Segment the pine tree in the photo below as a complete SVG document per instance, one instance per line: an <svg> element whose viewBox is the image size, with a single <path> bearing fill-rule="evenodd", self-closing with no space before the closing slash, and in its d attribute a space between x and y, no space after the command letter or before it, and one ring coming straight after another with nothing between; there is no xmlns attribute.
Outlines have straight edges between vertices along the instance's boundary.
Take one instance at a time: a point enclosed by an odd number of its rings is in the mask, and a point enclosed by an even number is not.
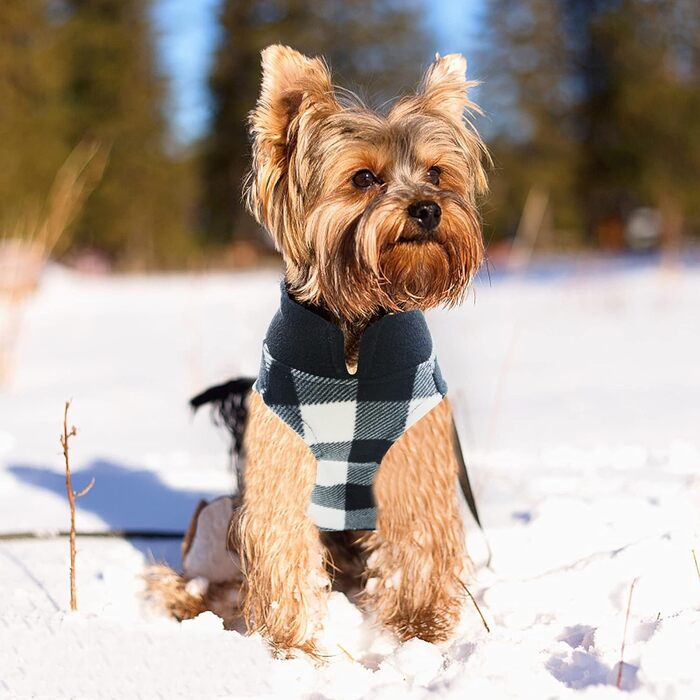
<svg viewBox="0 0 700 700"><path fill-rule="evenodd" d="M590 75L584 112L585 140L588 167L582 175L587 205L597 218L612 216L622 217L634 206L651 205L661 212L664 245L677 246L683 227L700 234L700 200L695 183L700 179L700 123L696 117L700 108L700 6L696 3L680 0L671 3L661 0L598 1L596 11L586 24L591 58L585 73Z"/></svg>
<svg viewBox="0 0 700 700"><path fill-rule="evenodd" d="M501 234L514 232L528 193L533 186L548 194L556 229L569 231L581 228L581 213L577 205L575 176L578 168L575 77L576 65L565 9L560 0L488 0L484 18L484 44L481 57L483 86L481 93L482 104L491 121L490 145L496 167L491 177L491 194L486 211L487 225Z"/></svg>
<svg viewBox="0 0 700 700"><path fill-rule="evenodd" d="M0 226L9 226L23 214L28 206L36 206L44 199L56 171L67 153L64 130L65 116L62 104L63 74L55 34L55 24L49 14L47 0L2 0L0 9ZM5 232L0 228L0 239Z"/></svg>
<svg viewBox="0 0 700 700"><path fill-rule="evenodd" d="M271 43L285 43L309 55L324 55L329 62L339 83L351 87L362 86L372 96L387 99L418 80L419 66L430 58L425 33L417 2L396 3L385 0L331 0L322 3L312 0L224 0L220 15L221 39L210 77L214 108L210 135L204 145L203 172L203 219L206 238L211 241L225 242L233 237L244 238L256 235L254 224L244 211L241 202L241 188L249 157L245 121L257 97L260 77L260 50Z"/></svg>
<svg viewBox="0 0 700 700"><path fill-rule="evenodd" d="M122 264L133 265L165 264L186 254L187 243L184 228L184 213L180 196L182 186L176 167L166 155L167 126L164 116L165 84L156 71L153 37L148 15L151 3L140 0L68 0L68 16L63 29L68 78L67 103L70 119L69 140L76 141L89 136L105 143L110 149L110 160L101 185L89 200L77 228L76 245L94 246Z"/></svg>
<svg viewBox="0 0 700 700"><path fill-rule="evenodd" d="M606 240L620 246L625 218L635 206L653 206L661 212L666 241L678 240L682 228L697 232L700 227L700 198L694 185L700 175L700 123L696 116L700 107L700 4L686 0L489 0L485 20L487 30L484 102L497 128L493 148L498 169L493 177L492 219L501 230L513 227L531 185L548 190L557 229L578 229L580 241L598 244Z"/></svg>

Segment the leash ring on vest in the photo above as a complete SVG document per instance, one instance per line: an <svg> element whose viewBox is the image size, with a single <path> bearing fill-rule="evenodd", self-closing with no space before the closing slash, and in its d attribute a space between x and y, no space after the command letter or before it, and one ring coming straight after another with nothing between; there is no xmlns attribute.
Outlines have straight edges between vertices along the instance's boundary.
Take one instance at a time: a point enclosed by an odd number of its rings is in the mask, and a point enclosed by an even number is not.
<svg viewBox="0 0 700 700"><path fill-rule="evenodd" d="M281 306L269 327L264 343L260 373L253 388L260 394L265 404L305 441L317 461L317 474L307 513L321 530L376 530L377 510L372 491L373 480L386 453L405 431L442 401L447 389L432 349L432 341L425 319L419 310L383 316L368 326L360 340L357 373L351 375L345 366L343 337L341 330L318 312L295 302L282 284Z"/></svg>

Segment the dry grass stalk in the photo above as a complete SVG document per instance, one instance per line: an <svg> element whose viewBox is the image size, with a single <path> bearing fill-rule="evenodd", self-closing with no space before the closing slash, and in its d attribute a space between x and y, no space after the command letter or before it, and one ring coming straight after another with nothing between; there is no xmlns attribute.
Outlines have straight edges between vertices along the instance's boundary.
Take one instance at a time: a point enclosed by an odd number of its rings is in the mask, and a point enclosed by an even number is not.
<svg viewBox="0 0 700 700"><path fill-rule="evenodd" d="M549 192L538 187L530 187L512 246L508 262L509 267L515 269L526 269L531 261L539 235L545 226L546 217L549 205Z"/></svg>
<svg viewBox="0 0 700 700"><path fill-rule="evenodd" d="M487 634L491 632L490 628L476 600L472 594L469 590L466 585L462 584L462 586L476 609L487 632Z"/></svg>
<svg viewBox="0 0 700 700"><path fill-rule="evenodd" d="M2 240L0 262L1 292L22 296L35 287L41 269L81 210L87 198L101 180L108 158L107 150L96 142L82 141L71 153L58 171L43 207L32 206Z"/></svg>
<svg viewBox="0 0 700 700"><path fill-rule="evenodd" d="M357 661L352 655L344 646L339 643L336 643L341 652L353 663L357 663Z"/></svg>
<svg viewBox="0 0 700 700"><path fill-rule="evenodd" d="M67 228L72 224L84 205L87 198L99 183L101 179L108 161L108 151L97 142L83 141L75 148L57 174L48 197L45 216L37 231L37 240L42 248L45 259L53 252Z"/></svg>
<svg viewBox="0 0 700 700"><path fill-rule="evenodd" d="M639 578L635 578L632 582L630 588L626 612L624 628L620 654L620 658L616 683L617 688L621 690L622 682L622 678L624 663L624 655L627 632L631 608L632 597L635 586Z"/></svg>
<svg viewBox="0 0 700 700"><path fill-rule="evenodd" d="M78 433L75 425L68 429L68 412L70 405L70 401L66 401L64 407L63 430L60 441L63 451L65 463L65 480L70 512L70 528L69 532L70 552L70 604L71 610L77 610L77 602L75 576L76 549L75 544L76 539L75 516L75 500L87 494L93 488L95 481L94 477L84 489L78 492L74 491L72 487L69 451L69 440Z"/></svg>
<svg viewBox="0 0 700 700"><path fill-rule="evenodd" d="M22 304L27 295L37 287L40 275L47 261L70 225L77 217L87 198L100 181L107 163L107 150L95 142L85 142L80 143L71 153L56 175L44 207L30 206L22 218L6 233L0 235L0 385L9 376L11 351L14 347L18 335Z"/></svg>
<svg viewBox="0 0 700 700"><path fill-rule="evenodd" d="M695 549L691 549L696 571L699 580L700 582L700 566L698 562L698 559L696 554Z"/></svg>

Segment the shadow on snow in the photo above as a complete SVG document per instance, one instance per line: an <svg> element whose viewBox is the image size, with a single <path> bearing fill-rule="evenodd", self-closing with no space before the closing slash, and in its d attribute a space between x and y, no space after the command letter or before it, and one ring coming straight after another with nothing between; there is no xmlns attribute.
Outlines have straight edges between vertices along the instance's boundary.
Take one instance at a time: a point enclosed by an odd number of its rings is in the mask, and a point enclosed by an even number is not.
<svg viewBox="0 0 700 700"><path fill-rule="evenodd" d="M80 492L94 477L96 485L83 497L76 500L76 512L89 512L99 516L110 530L183 532L187 527L196 506L201 499L211 499L222 494L203 491L186 491L177 489L163 482L154 472L143 469L135 469L105 460L95 460L85 468L72 472L73 489ZM65 475L49 468L34 465L18 464L9 466L8 471L23 482L66 498ZM180 568L180 539L159 539L129 538L130 543L148 558L166 562L175 568Z"/></svg>

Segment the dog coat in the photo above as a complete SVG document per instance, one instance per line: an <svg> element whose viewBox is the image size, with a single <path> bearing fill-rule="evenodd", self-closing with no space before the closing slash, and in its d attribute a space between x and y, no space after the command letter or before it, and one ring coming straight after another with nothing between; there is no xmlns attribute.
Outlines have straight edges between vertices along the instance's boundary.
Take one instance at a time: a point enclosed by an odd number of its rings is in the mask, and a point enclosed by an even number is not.
<svg viewBox="0 0 700 700"><path fill-rule="evenodd" d="M385 315L367 327L360 341L356 374L349 374L345 363L343 334L338 327L313 310L294 301L282 284L281 306L271 323L264 342L260 372L254 387L268 407L302 437L317 460L317 471L308 514L321 530L376 530L377 511L372 491L373 481L383 457L395 441L442 400L447 390L433 351L431 337L422 312L412 311Z"/></svg>

